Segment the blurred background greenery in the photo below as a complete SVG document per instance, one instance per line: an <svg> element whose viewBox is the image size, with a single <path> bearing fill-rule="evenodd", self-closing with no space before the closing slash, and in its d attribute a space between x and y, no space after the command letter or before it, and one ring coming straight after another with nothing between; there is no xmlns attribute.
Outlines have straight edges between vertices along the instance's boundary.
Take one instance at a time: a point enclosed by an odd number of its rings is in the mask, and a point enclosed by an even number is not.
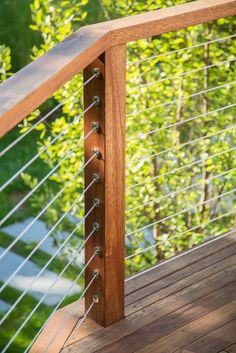
<svg viewBox="0 0 236 353"><path fill-rule="evenodd" d="M126 197L127 212L126 229L128 233L151 223L155 225L128 238L125 251L129 255L151 245L152 250L126 260L126 275L130 275L214 236L226 231L234 224L232 215L216 223L210 220L232 209L235 193L227 199L220 199L211 206L202 206L161 223L159 221L181 210L230 190L235 186L235 172L222 179L210 179L214 176L236 167L236 159L227 154L215 160L211 158L190 170L160 178L157 183L145 183L148 179L201 158L206 158L230 147L235 144L235 131L229 131L227 135L205 139L194 147L189 145L183 150L180 145L205 135L216 133L225 127L235 124L235 108L207 117L209 112L231 103L236 92L233 86L184 101L183 96L233 81L235 74L235 63L231 62L204 70L203 67L235 58L236 48L231 40L197 48L189 52L168 56L166 52L173 51L234 33L236 24L235 18L229 18L179 31L138 41L127 46L128 61L127 74L127 120L127 187L140 182L138 187L128 191ZM188 2L183 0L12 0L0 0L0 80L2 81L51 48L81 26ZM83 94L79 91L60 108L46 123L40 124L38 128L1 159L0 185L45 146L83 110ZM59 162L65 152L75 146L82 134L82 124L73 126L34 163L0 195L0 219ZM75 160L68 159L30 199L6 222L8 226L35 216L74 174L83 164L83 148L79 148ZM0 140L0 151L29 127L59 102L75 93L83 80L80 73L56 93L17 128ZM63 194L41 218L49 230L83 190L83 178L74 181ZM18 336L8 351L14 353L23 352L52 310L50 306L43 304ZM29 294L21 302L5 322L0 334L0 349L3 348L20 324L36 304L36 299ZM205 119L197 123L193 122L143 139L143 133L199 114L206 114ZM71 232L74 226L74 219L66 219L51 236L55 250L61 243L58 232ZM16 289L8 285L0 296L0 300L12 305L21 293ZM25 258L36 244L22 241L11 251ZM59 274L69 257L65 253L52 262L50 270ZM161 202L156 201L167 194L176 192L195 183L204 185ZM49 260L49 255L41 250L35 253L31 261L41 267ZM0 236L0 246L6 248L13 240L2 228ZM65 274L66 278L73 279L81 266L74 262ZM73 215L77 220L83 216L83 202L74 209ZM82 241L84 233L82 228L70 242L71 250L78 240ZM136 62L159 54L163 56L152 61L143 61L139 66ZM175 98L178 104L163 108L162 104ZM181 77L182 72L199 70L197 74ZM164 150L171 151L156 158L149 157ZM66 299L63 304L74 301L78 295ZM148 112L132 113L151 108ZM161 106L157 109L151 109L157 104ZM208 225L199 228L199 223ZM175 81L174 76L181 76ZM140 89L136 88L141 85L145 85ZM148 205L140 207L144 203Z"/></svg>

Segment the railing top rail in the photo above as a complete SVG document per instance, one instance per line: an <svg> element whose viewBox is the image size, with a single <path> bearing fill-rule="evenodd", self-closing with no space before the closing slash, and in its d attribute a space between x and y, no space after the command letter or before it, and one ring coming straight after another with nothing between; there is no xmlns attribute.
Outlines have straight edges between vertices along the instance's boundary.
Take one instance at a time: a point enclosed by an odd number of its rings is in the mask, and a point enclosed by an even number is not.
<svg viewBox="0 0 236 353"><path fill-rule="evenodd" d="M24 119L25 117L47 99L58 89L75 75L82 70L111 46L127 43L127 42L184 28L190 26L233 15L236 13L236 0L200 0L185 4L167 8L129 17L88 26L81 28L42 56L31 63L0 85L0 136L2 136Z"/></svg>

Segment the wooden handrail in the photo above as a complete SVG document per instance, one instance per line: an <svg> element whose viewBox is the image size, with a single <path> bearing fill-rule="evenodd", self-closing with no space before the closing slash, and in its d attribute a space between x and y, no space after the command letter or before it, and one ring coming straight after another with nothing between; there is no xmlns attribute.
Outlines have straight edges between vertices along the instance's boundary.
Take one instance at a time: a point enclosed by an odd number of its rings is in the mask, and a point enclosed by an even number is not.
<svg viewBox="0 0 236 353"><path fill-rule="evenodd" d="M41 57L31 63L0 85L0 136L2 136L25 118L30 113L47 99L58 89L75 75L86 67L110 47L126 43L135 40L154 35L157 35L195 25L220 18L230 16L236 14L236 0L199 0L190 3L147 13L84 27L80 29L63 41Z"/></svg>
<svg viewBox="0 0 236 353"><path fill-rule="evenodd" d="M199 0L190 3L147 13L84 27L73 34L38 59L31 63L0 85L0 136L3 136L56 91L77 74L83 70L85 86L84 87L84 107L86 111L84 122L84 152L86 168L85 172L85 235L86 239L85 250L85 286L86 290L85 299L85 312L100 325L107 326L121 319L124 315L124 249L125 219L125 166L126 76L126 42L181 29L220 18L236 14L236 0ZM88 82L89 78L93 75L95 68L100 71L100 75ZM95 174L97 182L90 184ZM31 352L37 352L38 342ZM96 96L98 104L91 104ZM93 131L94 123L100 128ZM60 337L60 345L65 337ZM96 147L97 154L93 153ZM40 352L44 350L41 345Z"/></svg>

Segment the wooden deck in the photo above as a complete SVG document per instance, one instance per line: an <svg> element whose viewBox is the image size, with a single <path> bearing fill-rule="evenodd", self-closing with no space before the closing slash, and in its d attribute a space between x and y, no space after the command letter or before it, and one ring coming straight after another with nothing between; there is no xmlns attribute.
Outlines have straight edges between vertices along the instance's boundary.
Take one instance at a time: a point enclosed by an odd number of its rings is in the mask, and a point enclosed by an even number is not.
<svg viewBox="0 0 236 353"><path fill-rule="evenodd" d="M61 353L129 353L133 352L146 353L230 353L236 352L236 233L234 233L194 250L190 253L184 254L150 271L127 282L126 291L126 317L120 321L106 328L101 327L89 320L77 331L75 324L71 334L67 338ZM56 353L56 343L51 351Z"/></svg>

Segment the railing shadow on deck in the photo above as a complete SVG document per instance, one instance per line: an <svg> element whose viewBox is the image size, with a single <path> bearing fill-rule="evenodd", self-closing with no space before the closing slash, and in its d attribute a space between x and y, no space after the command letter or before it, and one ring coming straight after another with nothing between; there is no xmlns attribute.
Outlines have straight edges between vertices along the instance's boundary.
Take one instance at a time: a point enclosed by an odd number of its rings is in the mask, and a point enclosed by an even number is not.
<svg viewBox="0 0 236 353"><path fill-rule="evenodd" d="M45 133L45 139L39 138L39 146L32 146L31 157L19 167L17 161L12 172L0 187L1 194L15 188L15 179L20 178L26 187L22 196L10 205L0 222L4 247L0 254L0 262L10 273L1 285L0 292L5 299L10 294L13 281L22 274L29 277L25 267L31 261L38 265L37 274L31 277L22 291L15 291L9 310L1 315L0 322L11 331L11 337L4 337L2 352L10 352L18 336L25 332L38 309L44 323L34 322L34 335L22 351L48 352L53 343L54 351L59 351L75 326L86 336L88 330L98 331L125 319L125 282L129 291L132 281L138 292L150 285L149 273L155 274L153 284L162 279L162 268L175 274L182 269L172 269L183 255L177 255L176 259L160 263L164 258L208 239L220 236L234 227L235 178L235 102L231 101L235 91L234 70L235 52L232 43L236 35L231 33L185 47L172 50L165 55L176 55L171 62L172 67L165 70L164 60L158 53L129 62L127 67L127 42L153 37L147 41L162 40L164 34L234 15L236 11L236 0L200 0L186 4L82 28L0 85L0 136L8 137L12 129L13 139L0 152L3 170L23 141L27 141L37 129ZM30 202L34 205L36 212L14 239L1 228L20 219L25 206ZM174 69L174 60L181 63L180 55L197 48L202 50L202 67L187 65L188 71ZM44 305L46 297L54 290L58 279L66 277L64 294L51 310ZM38 220L45 220L48 228L35 244L25 244L28 234L34 235L33 227ZM59 96L62 100L44 115L35 116L34 110L52 96ZM45 290L40 298L29 298L38 281L46 272L49 277ZM13 329L10 323L11 314L20 314L19 303L27 299L31 301L28 309ZM83 275L85 283L77 301L61 308L66 301L70 301L75 287L83 283ZM53 239L58 246L53 254L42 251L42 247L48 239ZM29 171L39 159L40 178L34 177ZM12 270L5 260L12 255L12 250L18 256ZM13 128L24 120L21 134L15 137ZM78 266L78 254L84 253L85 266ZM139 273L125 280L125 267L128 275L144 269L143 275ZM214 62L215 48L221 49L221 56ZM60 321L64 324L63 330L54 330ZM58 118L56 114L68 115L68 121ZM71 79L73 90L63 87ZM189 92L188 87L192 81L195 85L193 92ZM127 150L132 159L125 165ZM76 77L83 70L83 82L77 86L82 76ZM42 347L40 343L45 337L48 345ZM126 208L125 197L132 201ZM195 248L189 255L193 262ZM175 239L181 239L180 246L175 243ZM23 120L31 113L33 118ZM157 83L164 87L155 89ZM183 87L183 76L187 83ZM187 54L193 59L195 54ZM201 260L197 256L196 265ZM151 267L158 261L156 268Z"/></svg>

